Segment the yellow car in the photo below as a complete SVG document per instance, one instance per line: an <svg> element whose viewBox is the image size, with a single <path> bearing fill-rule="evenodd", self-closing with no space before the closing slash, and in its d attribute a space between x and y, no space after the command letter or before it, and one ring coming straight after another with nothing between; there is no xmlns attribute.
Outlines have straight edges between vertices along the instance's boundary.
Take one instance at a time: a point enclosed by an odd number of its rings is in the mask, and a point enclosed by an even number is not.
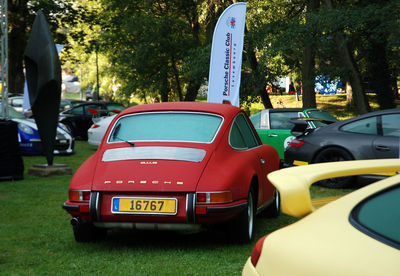
<svg viewBox="0 0 400 276"><path fill-rule="evenodd" d="M282 212L295 216L306 216L293 224L276 231L260 239L256 244L242 271L242 275L280 275L289 276L338 275L342 276L351 275L373 276L380 275L400 275L400 175L396 175L367 186L340 198L316 210L312 204L309 189L310 185L320 180L336 177L371 173L396 172L400 171L400 159L382 159L376 160L347 161L330 163L323 163L284 169L269 174L268 178L279 191L281 196Z"/></svg>

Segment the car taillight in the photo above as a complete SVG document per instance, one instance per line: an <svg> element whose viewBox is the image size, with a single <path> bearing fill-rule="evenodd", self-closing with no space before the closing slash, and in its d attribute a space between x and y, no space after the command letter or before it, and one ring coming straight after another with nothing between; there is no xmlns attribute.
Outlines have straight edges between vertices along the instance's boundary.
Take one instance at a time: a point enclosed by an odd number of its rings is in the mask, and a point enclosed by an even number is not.
<svg viewBox="0 0 400 276"><path fill-rule="evenodd" d="M232 196L231 191L225 191L221 192L198 192L197 195L197 203L227 203L232 201Z"/></svg>
<svg viewBox="0 0 400 276"><path fill-rule="evenodd" d="M257 265L259 258L261 254L264 242L264 241L268 235L266 235L259 239L255 245L251 254L251 261L254 267Z"/></svg>
<svg viewBox="0 0 400 276"><path fill-rule="evenodd" d="M299 148L305 144L305 142L301 140L295 139L291 141L288 146L289 147Z"/></svg>
<svg viewBox="0 0 400 276"><path fill-rule="evenodd" d="M94 129L100 127L100 125L96 124L94 124L89 128Z"/></svg>
<svg viewBox="0 0 400 276"><path fill-rule="evenodd" d="M69 190L69 199L70 201L81 202L88 202L90 199L90 191L82 190Z"/></svg>

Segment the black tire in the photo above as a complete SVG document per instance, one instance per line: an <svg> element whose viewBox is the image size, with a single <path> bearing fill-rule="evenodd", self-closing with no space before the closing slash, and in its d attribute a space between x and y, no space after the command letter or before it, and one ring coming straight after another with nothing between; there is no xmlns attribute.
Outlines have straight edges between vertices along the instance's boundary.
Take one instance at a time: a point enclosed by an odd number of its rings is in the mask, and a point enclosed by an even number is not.
<svg viewBox="0 0 400 276"><path fill-rule="evenodd" d="M321 151L315 158L313 163L334 162L338 161L342 161L353 160L353 158L351 154L345 150L341 148L335 147L327 148ZM318 182L319 185L329 188L347 188L351 186L355 181L355 177L341 177L337 178L333 178L324 180Z"/></svg>
<svg viewBox="0 0 400 276"><path fill-rule="evenodd" d="M77 242L92 242L98 240L99 240L105 237L107 233L107 230L105 229L100 228L96 227L91 223L78 223L80 224L73 225L73 227L74 237Z"/></svg>
<svg viewBox="0 0 400 276"><path fill-rule="evenodd" d="M232 240L236 242L245 243L249 242L253 239L254 235L255 218L256 210L255 194L252 187L251 187L248 194L248 202L245 210L243 210L241 214L236 218L232 222L229 226L229 230L230 234Z"/></svg>
<svg viewBox="0 0 400 276"><path fill-rule="evenodd" d="M279 216L280 214L281 209L280 200L280 195L278 190L275 190L273 200L269 206L263 211L263 215L266 217L271 218L275 218Z"/></svg>

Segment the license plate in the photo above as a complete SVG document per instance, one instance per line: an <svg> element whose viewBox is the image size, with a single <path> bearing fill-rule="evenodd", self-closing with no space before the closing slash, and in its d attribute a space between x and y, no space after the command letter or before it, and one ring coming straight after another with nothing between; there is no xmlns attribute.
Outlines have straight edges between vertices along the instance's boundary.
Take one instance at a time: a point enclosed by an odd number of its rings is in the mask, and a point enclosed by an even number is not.
<svg viewBox="0 0 400 276"><path fill-rule="evenodd" d="M166 215L175 215L177 212L177 199L173 198L156 198L134 197L113 197L112 200L112 213L138 214Z"/></svg>

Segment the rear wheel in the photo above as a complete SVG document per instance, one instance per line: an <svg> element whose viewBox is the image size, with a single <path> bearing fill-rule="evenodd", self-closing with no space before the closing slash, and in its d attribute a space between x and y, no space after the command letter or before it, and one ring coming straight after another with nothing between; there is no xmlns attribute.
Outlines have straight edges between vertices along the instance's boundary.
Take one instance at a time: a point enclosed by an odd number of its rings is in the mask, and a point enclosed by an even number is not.
<svg viewBox="0 0 400 276"><path fill-rule="evenodd" d="M314 163L332 162L341 161L354 160L350 153L343 149L335 147L327 148L321 151L315 158ZM356 177L342 177L338 178L334 178L323 180L318 182L319 185L329 188L346 188L350 186L354 181Z"/></svg>
<svg viewBox="0 0 400 276"><path fill-rule="evenodd" d="M263 212L267 218L275 218L279 216L280 212L280 195L278 190L275 190L273 200L271 203Z"/></svg>
<svg viewBox="0 0 400 276"><path fill-rule="evenodd" d="M251 187L248 194L248 198L247 207L237 218L233 220L230 226L229 231L233 240L239 242L250 242L253 238L254 234L255 214L255 195L252 187Z"/></svg>
<svg viewBox="0 0 400 276"><path fill-rule="evenodd" d="M96 227L91 223L84 222L73 225L73 227L74 237L77 242L92 242L100 239L105 237L108 230Z"/></svg>

